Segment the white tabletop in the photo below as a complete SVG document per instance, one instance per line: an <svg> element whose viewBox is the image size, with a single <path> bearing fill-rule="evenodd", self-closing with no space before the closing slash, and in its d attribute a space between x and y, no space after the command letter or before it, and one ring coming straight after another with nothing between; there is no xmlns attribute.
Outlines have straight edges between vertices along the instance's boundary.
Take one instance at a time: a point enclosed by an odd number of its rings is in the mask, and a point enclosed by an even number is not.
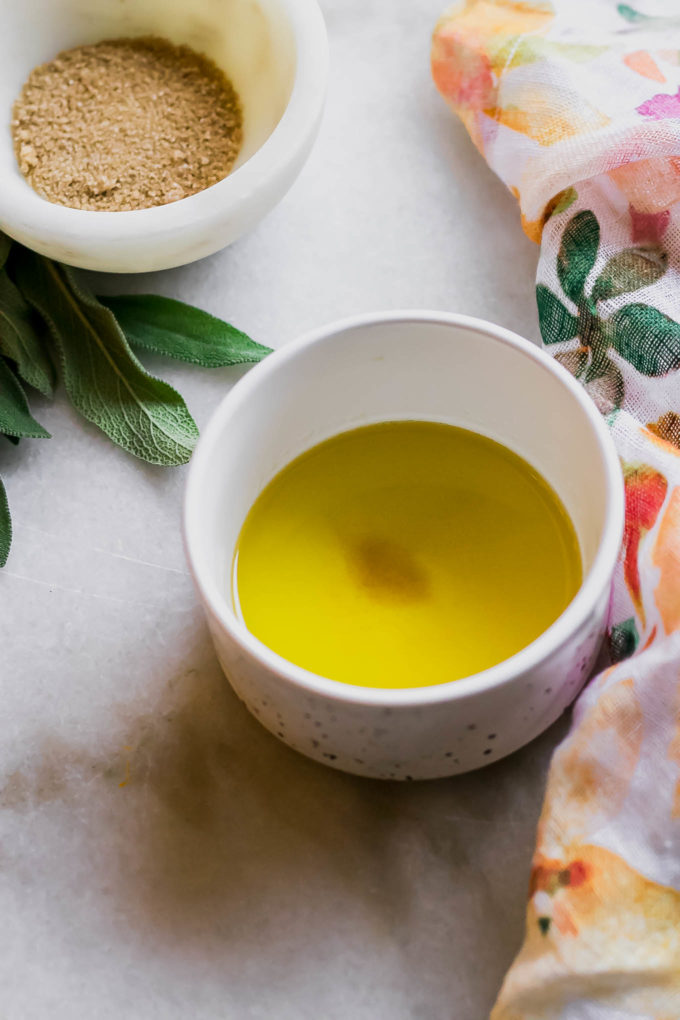
<svg viewBox="0 0 680 1020"><path fill-rule="evenodd" d="M0 1014L4 1020L192 1020L258 1018L273 1020L481 1020L522 936L526 881L547 763L563 724L513 758L463 778L411 785L370 782L322 768L287 749L258 726L232 694L218 668L184 562L179 531L180 503L187 470L151 469L121 452L71 411L61 391L53 404L35 400L34 411L54 439L0 446L0 471L6 479L15 525L14 551L0 579L0 719ZM537 250L522 234L515 201L495 179L430 83L428 40L442 0L323 0L331 43L332 72L327 110L317 145L302 175L279 207L249 236L221 254L189 267L148 277L92 278L100 291L157 291L199 304L275 348L315 325L358 311L410 307L453 310L492 319L536 340L537 326L533 288ZM149 365L178 386L201 425L241 371L192 369L154 360Z"/></svg>

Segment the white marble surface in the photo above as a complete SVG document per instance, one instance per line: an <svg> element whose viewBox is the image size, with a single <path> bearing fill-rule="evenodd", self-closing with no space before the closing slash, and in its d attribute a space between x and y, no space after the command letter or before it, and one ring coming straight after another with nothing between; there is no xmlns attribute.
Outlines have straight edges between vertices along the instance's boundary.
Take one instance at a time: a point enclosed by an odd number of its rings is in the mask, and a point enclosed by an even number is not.
<svg viewBox="0 0 680 1020"><path fill-rule="evenodd" d="M55 438L0 448L16 529L13 553L0 580L0 718L0 1016L5 1020L276 1018L280 1020L481 1020L521 937L529 860L549 755L563 725L507 761L461 779L417 785L379 784L334 773L297 756L260 729L231 694L219 672L184 564L178 526L185 470L165 471L136 463L75 417L61 393L53 406L36 402L35 411ZM200 304L275 347L329 319L360 310L416 306L478 314L537 338L533 283L537 250L523 237L514 200L493 177L431 86L428 62L429 37L441 0L323 0L331 42L332 74L327 110L319 141L302 176L278 209L246 240L200 264L152 277L96 279L100 290L155 290ZM200 425L239 373L196 370L155 362L153 366L181 388Z"/></svg>

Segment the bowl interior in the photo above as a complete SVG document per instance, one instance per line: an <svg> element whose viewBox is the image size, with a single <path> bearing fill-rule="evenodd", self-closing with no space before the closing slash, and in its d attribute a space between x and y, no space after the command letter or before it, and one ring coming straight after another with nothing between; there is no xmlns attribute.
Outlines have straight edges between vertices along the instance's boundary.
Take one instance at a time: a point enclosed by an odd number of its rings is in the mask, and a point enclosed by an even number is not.
<svg viewBox="0 0 680 1020"><path fill-rule="evenodd" d="M247 376L223 402L205 433L195 457L187 493L186 524L189 555L204 593L221 614L235 620L228 587L232 556L244 518L261 489L288 462L313 445L341 431L374 422L403 419L431 420L465 427L495 439L521 455L543 475L561 497L578 533L586 579L592 569L605 532L612 499L612 462L605 445L609 440L597 413L567 376L531 345L500 329L497 336L473 320L443 321L433 317L375 321L341 328L277 353ZM613 557L620 538L614 536Z"/></svg>
<svg viewBox="0 0 680 1020"><path fill-rule="evenodd" d="M11 208L16 201L44 203L24 180L15 161L9 124L12 106L31 70L64 49L109 38L157 34L177 44L187 44L211 58L229 75L242 101L244 120L244 142L235 168L247 161L272 134L287 106L294 83L296 59L294 39L283 0L151 0L33 0L26 0L19 4L4 4L2 42L0 46L0 115L5 120L0 132L0 176L4 197L1 205Z"/></svg>

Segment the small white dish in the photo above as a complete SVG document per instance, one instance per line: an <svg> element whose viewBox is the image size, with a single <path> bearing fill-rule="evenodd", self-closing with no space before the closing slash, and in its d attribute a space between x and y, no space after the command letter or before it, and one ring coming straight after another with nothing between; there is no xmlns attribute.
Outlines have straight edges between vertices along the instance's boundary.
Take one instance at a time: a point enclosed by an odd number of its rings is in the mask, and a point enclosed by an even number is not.
<svg viewBox="0 0 680 1020"><path fill-rule="evenodd" d="M335 768L375 778L409 779L434 778L462 772L496 761L530 741L555 721L580 690L593 665L604 632L611 580L622 539L624 503L622 473L610 433L593 403L569 373L532 344L503 328L468 317L441 313L403 312L359 317L322 328L272 354L240 381L221 403L200 440L189 471L184 518L187 554L221 664L239 696L265 727L298 751ZM235 614L230 592L232 558L242 524L257 495L278 471L305 450L339 432L371 423L401 419L432 420L465 427L501 442L531 463L558 492L576 528L583 558L584 580L575 598L550 628L515 656L475 676L425 687L389 690L345 685L292 665L251 635Z"/></svg>
<svg viewBox="0 0 680 1020"><path fill-rule="evenodd" d="M328 48L324 22L316 0L127 0L26 0L20 3L1 2L3 28L0 46L0 111L4 111L6 128L0 134L0 229L28 247L61 262L89 269L122 273L159 270L191 262L225 247L251 228L280 201L301 170L315 138L323 109L328 72ZM12 106L31 70L65 49L110 38L153 34L190 46L214 60L230 77L240 97L244 114L244 143L234 170L224 180L193 196L162 206L129 212L94 212L67 208L42 199L23 178L16 163L9 126Z"/></svg>

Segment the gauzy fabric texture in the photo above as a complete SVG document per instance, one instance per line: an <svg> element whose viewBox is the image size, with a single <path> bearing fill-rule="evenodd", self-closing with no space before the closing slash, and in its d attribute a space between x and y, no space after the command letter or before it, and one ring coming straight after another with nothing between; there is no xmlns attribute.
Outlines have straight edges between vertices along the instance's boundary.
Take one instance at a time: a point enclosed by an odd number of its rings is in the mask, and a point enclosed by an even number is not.
<svg viewBox="0 0 680 1020"><path fill-rule="evenodd" d="M609 0L463 0L444 14L433 35L432 68L437 87L463 121L480 152L519 200L525 231L541 245L536 292L541 332L546 347L583 385L609 423L621 459L626 493L625 534L614 583L608 637L612 665L591 682L577 703L571 732L553 757L537 839L524 944L507 976L492 1015L495 1020L670 1020L680 1017L680 287L680 5L677 0L639 0L634 6Z"/></svg>

